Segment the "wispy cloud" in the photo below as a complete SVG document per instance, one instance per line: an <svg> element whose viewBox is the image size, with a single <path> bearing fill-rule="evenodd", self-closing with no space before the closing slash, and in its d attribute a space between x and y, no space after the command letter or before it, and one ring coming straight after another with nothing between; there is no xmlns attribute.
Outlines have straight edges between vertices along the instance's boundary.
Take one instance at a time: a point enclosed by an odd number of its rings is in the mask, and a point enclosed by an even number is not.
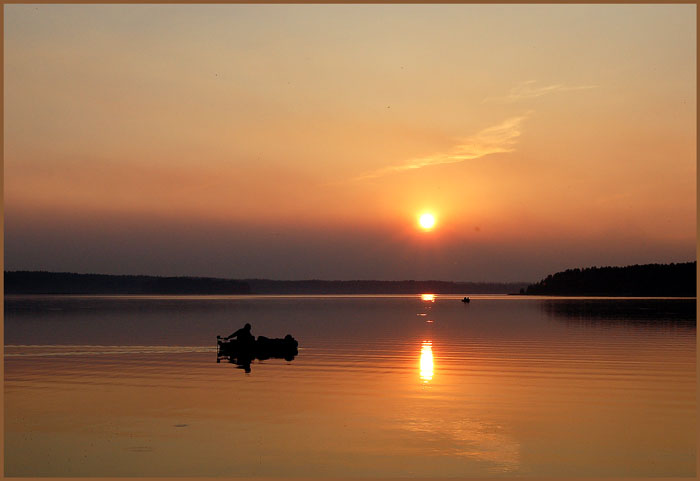
<svg viewBox="0 0 700 481"><path fill-rule="evenodd" d="M499 124L486 128L471 136L461 139L453 148L446 152L437 153L429 156L412 159L401 164L385 167L360 176L354 180L370 179L380 177L388 174L443 164L457 163L480 158L491 154L512 152L519 136L521 135L521 123L532 113L529 112L520 116L509 118Z"/></svg>
<svg viewBox="0 0 700 481"><path fill-rule="evenodd" d="M516 102L522 100L537 98L551 93L587 90L598 87L594 85L587 85L569 86L562 84L556 84L541 86L537 86L535 80L530 80L519 84L512 88L507 96L497 97L491 97L484 99L483 103L490 102L507 103Z"/></svg>

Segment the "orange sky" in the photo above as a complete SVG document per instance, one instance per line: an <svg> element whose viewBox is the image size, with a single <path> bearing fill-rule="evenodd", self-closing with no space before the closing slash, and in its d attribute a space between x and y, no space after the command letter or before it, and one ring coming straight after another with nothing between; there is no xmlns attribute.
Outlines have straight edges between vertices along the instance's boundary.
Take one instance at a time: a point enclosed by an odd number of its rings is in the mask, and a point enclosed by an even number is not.
<svg viewBox="0 0 700 481"><path fill-rule="evenodd" d="M435 278L461 280L535 280L557 269L589 265L684 261L696 258L696 30L694 5L259 5L108 5L6 5L5 10L5 269L40 269L88 272L287 278ZM436 214L437 227L429 233L417 229L417 216L426 210Z"/></svg>

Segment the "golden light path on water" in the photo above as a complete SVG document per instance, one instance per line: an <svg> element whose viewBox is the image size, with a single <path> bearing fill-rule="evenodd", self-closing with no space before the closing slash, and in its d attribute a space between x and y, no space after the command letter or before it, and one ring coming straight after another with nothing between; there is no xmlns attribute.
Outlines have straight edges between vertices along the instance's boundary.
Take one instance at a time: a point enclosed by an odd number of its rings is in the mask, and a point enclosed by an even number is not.
<svg viewBox="0 0 700 481"><path fill-rule="evenodd" d="M423 301L430 302L434 302L435 300L435 295L433 294L421 294L421 300Z"/></svg>
<svg viewBox="0 0 700 481"><path fill-rule="evenodd" d="M429 382L433 378L434 370L434 365L432 349L432 341L423 341L421 348L420 361L420 379L425 383Z"/></svg>

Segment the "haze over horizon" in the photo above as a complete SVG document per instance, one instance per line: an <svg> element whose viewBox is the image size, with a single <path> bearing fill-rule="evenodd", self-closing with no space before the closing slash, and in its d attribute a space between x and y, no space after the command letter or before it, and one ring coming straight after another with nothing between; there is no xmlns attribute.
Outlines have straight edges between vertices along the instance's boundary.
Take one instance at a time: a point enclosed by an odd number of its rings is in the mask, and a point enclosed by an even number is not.
<svg viewBox="0 0 700 481"><path fill-rule="evenodd" d="M4 169L5 269L232 278L355 280L536 281L551 273L575 267L696 261L696 5L5 5L4 40ZM435 216L435 227L420 228L417 217L428 211Z"/></svg>

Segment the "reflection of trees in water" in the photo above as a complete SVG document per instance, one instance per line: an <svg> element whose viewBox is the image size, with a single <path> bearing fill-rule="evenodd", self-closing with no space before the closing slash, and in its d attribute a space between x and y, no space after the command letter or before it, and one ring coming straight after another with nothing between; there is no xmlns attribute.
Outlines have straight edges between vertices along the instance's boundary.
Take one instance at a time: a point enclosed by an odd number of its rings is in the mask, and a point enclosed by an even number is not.
<svg viewBox="0 0 700 481"><path fill-rule="evenodd" d="M542 301L541 308L549 316L557 319L571 321L585 321L595 323L608 322L641 325L661 325L689 327L696 327L696 299L565 299L561 300L548 300Z"/></svg>

